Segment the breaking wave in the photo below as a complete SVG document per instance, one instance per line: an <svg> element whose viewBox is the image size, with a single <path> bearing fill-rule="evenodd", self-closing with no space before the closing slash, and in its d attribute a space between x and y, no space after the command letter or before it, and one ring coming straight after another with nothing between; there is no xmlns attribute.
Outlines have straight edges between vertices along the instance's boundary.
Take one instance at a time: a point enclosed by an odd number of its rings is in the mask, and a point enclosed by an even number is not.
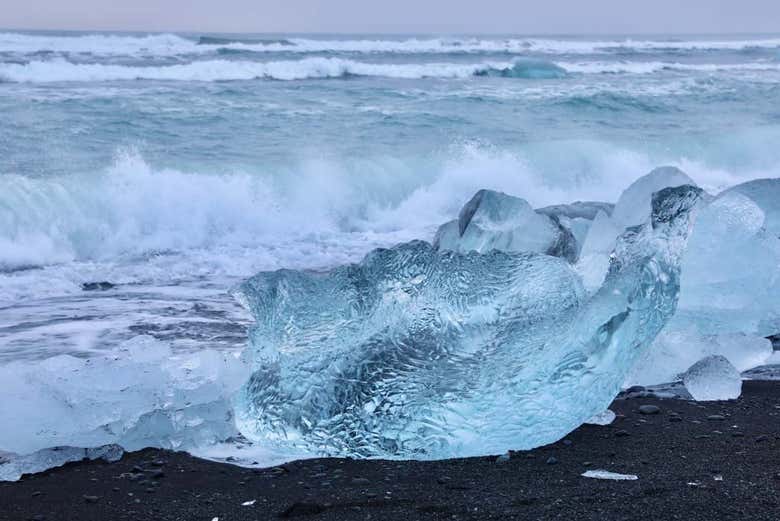
<svg viewBox="0 0 780 521"><path fill-rule="evenodd" d="M654 40L610 39L500 38L475 37L383 39L371 38L334 39L296 38L279 39L247 36L202 36L191 38L173 34L116 35L106 34L70 34L52 35L0 32L0 51L31 53L43 51L75 53L88 52L97 55L129 55L133 54L166 56L186 54L209 53L221 47L258 52L293 52L304 53L319 52L444 54L449 53L507 53L522 54L530 52L556 54L587 54L641 52L712 51L736 51L780 48L780 38L675 40L671 39Z"/></svg>
<svg viewBox="0 0 780 521"><path fill-rule="evenodd" d="M34 61L24 64L10 63L0 64L0 79L12 82L44 83L49 82L88 82L144 79L149 80L180 81L220 81L261 79L290 80L340 78L355 76L366 76L408 79L437 78L467 78L473 76L498 76L534 79L552 78L565 76L566 70L552 63L540 61L494 62L467 64L445 63L395 64L367 63L337 58L318 58L312 57L298 60L263 62L216 60L201 61L178 65L137 67L131 66L95 64L75 64L64 60Z"/></svg>
<svg viewBox="0 0 780 521"><path fill-rule="evenodd" d="M432 237L435 227L457 211L477 189L486 188L519 194L537 207L562 201L589 200L615 201L623 186L661 162L677 162L703 186L713 192L744 179L769 176L772 172L748 169L738 173L715 169L682 158L658 157L600 142L557 144L559 158L539 165L537 156L549 157L549 148L516 152L475 144L454 145L433 163L409 158L402 160L378 157L349 160L306 159L284 171L218 174L154 168L135 152L119 153L114 165L104 171L80 175L33 177L0 175L0 270L61 263L77 260L111 260L161 252L220 249L270 247L275 261L291 266L322 266L353 259L373 247L421 237ZM576 174L572 171L588 164L588 170Z"/></svg>
<svg viewBox="0 0 780 521"><path fill-rule="evenodd" d="M563 78L570 74L649 74L666 71L711 72L780 72L780 63L762 62L731 64L690 64L659 62L552 62L543 60L521 59L503 62L455 63L372 63L340 58L309 57L304 59L261 62L254 61L210 60L163 66L130 66L114 64L74 63L61 59L20 63L0 63L0 81L26 83L118 81L123 80L197 81L280 80L284 81L357 77L380 77L402 79L423 79L427 78L458 79L481 76L527 79L548 79Z"/></svg>

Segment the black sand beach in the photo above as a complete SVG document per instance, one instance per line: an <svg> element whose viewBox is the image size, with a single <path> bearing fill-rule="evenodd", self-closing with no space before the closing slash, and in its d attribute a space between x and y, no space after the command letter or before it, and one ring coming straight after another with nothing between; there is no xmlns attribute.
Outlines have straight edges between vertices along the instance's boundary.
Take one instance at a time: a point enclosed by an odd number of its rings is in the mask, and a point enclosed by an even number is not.
<svg viewBox="0 0 780 521"><path fill-rule="evenodd" d="M4 521L29 520L107 521L120 520L238 520L291 519L341 520L467 519L658 520L777 520L780 516L780 382L747 381L739 401L702 403L652 397L617 399L611 407L619 416L610 426L584 425L557 443L526 452L514 452L506 462L490 457L427 462L364 461L325 459L295 462L269 469L249 469L197 459L183 453L149 450L126 454L119 463L91 462L75 463L12 483L0 483L0 518ZM637 481L606 481L581 477L589 468L638 475ZM661 410L654 414L640 414L640 405L655 405Z"/></svg>

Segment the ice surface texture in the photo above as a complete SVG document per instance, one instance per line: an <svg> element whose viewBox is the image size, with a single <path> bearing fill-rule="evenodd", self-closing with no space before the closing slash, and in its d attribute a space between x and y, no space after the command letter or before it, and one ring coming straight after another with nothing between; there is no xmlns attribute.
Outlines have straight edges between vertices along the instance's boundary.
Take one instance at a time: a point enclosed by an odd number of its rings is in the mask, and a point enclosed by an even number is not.
<svg viewBox="0 0 780 521"><path fill-rule="evenodd" d="M142 336L129 341L112 353L89 359L59 356L36 363L11 363L0 367L0 417L13 424L13 428L0 428L0 449L20 455L28 455L43 449L57 446L88 447L117 444L130 451L150 446L174 449L184 449L224 439L237 433L233 425L231 396L249 376L248 365L231 354L207 351L186 355L174 355L168 346L150 337Z"/></svg>
<svg viewBox="0 0 780 521"><path fill-rule="evenodd" d="M325 454L366 457L429 458L490 454L553 442L609 406L633 363L674 312L679 288L679 263L701 190L686 185L655 194L649 223L627 230L618 241L605 283L593 296L586 298L578 276L565 260L540 254L493 251L485 254L438 251L426 242L412 242L370 253L361 263L324 272L278 271L258 274L241 286L238 295L258 320L251 334L254 373L237 399L236 418L239 429L249 438L271 440ZM501 221L501 204L482 215L483 199L471 217L460 215L466 229L473 223Z"/></svg>
<svg viewBox="0 0 780 521"><path fill-rule="evenodd" d="M683 377L683 382L686 388L693 398L698 401L728 400L738 398L741 393L742 380L739 371L723 356L715 355L704 358L689 368Z"/></svg>
<svg viewBox="0 0 780 521"><path fill-rule="evenodd" d="M748 197L761 208L765 215L765 226L768 231L776 237L780 237L780 179L774 178L770 179L758 179L737 185L729 189L724 193L738 193Z"/></svg>
<svg viewBox="0 0 780 521"><path fill-rule="evenodd" d="M571 230L563 226L556 214L549 215L535 211L528 202L523 199L491 190L480 190L474 196L462 209L457 220L451 221L441 226L434 240L434 245L441 250L449 250L463 253L471 251L486 253L492 250L499 250L507 252L536 252L564 258L570 261L576 260L577 252L577 242Z"/></svg>

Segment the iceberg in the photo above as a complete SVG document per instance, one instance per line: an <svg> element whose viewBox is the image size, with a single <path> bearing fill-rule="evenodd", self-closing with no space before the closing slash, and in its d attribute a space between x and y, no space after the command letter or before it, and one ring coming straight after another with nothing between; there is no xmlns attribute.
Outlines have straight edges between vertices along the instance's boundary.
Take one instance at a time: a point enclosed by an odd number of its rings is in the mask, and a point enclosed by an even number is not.
<svg viewBox="0 0 780 521"><path fill-rule="evenodd" d="M461 210L458 219L444 224L437 232L434 241L434 246L441 250L449 250L463 253L471 251L486 253L492 250L499 250L507 252L536 252L564 258L572 262L576 260L577 248L576 239L570 230L562 225L558 217L536 212L526 200L491 190L479 190Z"/></svg>
<svg viewBox="0 0 780 521"><path fill-rule="evenodd" d="M259 273L236 289L236 296L253 314L257 322L250 332L252 375L238 395L235 408L237 428L249 439L330 455L422 459L503 453L508 449L526 449L555 441L608 407L633 365L675 311L679 287L679 265L702 191L690 185L656 192L647 224L628 229L618 240L604 285L588 297L574 269L565 260L544 254L491 250L485 254L437 249L425 242L416 241L372 252L359 263L321 272L285 270ZM521 202L486 192L461 212L460 232L475 224L475 238L501 220L505 209L531 217Z"/></svg>
<svg viewBox="0 0 780 521"><path fill-rule="evenodd" d="M710 401L736 399L740 396L742 384L741 375L733 365L723 356L715 355L702 359L689 368L682 378L686 389L696 401Z"/></svg>

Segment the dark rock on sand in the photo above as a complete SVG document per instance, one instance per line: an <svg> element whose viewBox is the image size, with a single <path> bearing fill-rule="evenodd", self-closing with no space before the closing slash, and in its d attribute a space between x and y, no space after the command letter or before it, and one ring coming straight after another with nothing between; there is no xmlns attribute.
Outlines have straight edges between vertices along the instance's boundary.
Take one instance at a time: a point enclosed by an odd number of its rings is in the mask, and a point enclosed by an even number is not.
<svg viewBox="0 0 780 521"><path fill-rule="evenodd" d="M641 405L638 410L639 410L640 414L649 415L653 415L658 414L662 411L661 410L658 406L652 405Z"/></svg>

